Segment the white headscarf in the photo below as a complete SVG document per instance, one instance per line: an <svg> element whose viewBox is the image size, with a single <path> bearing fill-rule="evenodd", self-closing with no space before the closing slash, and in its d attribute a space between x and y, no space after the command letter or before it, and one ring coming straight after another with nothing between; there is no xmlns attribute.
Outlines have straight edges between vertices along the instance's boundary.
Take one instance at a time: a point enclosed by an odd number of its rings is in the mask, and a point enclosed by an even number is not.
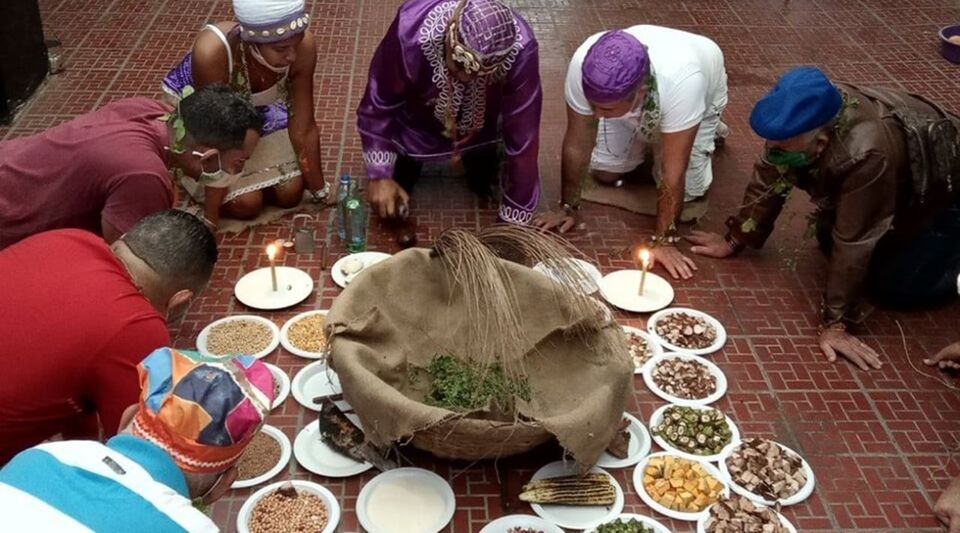
<svg viewBox="0 0 960 533"><path fill-rule="evenodd" d="M304 0L233 0L233 7L237 18L243 25L258 26L267 26L286 19L304 11Z"/></svg>

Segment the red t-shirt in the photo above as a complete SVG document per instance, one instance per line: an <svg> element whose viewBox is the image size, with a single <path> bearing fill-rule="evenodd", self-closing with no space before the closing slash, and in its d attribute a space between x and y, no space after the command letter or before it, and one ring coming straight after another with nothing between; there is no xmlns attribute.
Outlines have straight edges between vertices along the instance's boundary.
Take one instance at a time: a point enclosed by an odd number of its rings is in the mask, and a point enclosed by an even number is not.
<svg viewBox="0 0 960 533"><path fill-rule="evenodd" d="M144 97L119 101L33 136L0 142L0 249L33 234L53 229L73 227L101 234L101 217L123 233L147 214L172 207L174 198L173 185L165 163L166 147L169 143L166 123L157 119L170 111L170 106Z"/></svg>
<svg viewBox="0 0 960 533"><path fill-rule="evenodd" d="M85 231L66 229L42 233L28 238L0 252L0 388L0 466L24 448L35 445L82 420L84 414L98 413L107 436L115 434L123 411L139 399L139 383L136 365L153 350L171 344L165 320L136 287L124 267L101 238Z"/></svg>

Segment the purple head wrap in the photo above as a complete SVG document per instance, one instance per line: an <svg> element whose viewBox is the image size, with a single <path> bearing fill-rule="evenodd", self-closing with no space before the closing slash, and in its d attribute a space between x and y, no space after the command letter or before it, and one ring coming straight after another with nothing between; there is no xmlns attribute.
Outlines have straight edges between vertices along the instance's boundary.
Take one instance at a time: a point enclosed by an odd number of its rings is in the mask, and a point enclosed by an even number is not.
<svg viewBox="0 0 960 533"><path fill-rule="evenodd" d="M465 67L468 73L486 74L496 70L509 55L516 43L518 30L512 11L502 3L496 0L461 0L453 16L448 34L448 44L452 47L454 59Z"/></svg>
<svg viewBox="0 0 960 533"><path fill-rule="evenodd" d="M582 84L585 97L591 102L608 103L623 100L643 81L649 71L649 59L646 48L637 38L622 30L607 31L590 47L582 64Z"/></svg>

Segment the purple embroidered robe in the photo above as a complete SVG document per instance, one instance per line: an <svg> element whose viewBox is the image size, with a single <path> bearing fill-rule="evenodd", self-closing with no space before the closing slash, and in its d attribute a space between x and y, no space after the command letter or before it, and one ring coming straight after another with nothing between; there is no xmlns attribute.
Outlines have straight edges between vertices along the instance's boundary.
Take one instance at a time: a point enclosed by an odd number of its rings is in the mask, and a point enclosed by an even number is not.
<svg viewBox="0 0 960 533"><path fill-rule="evenodd" d="M451 158L453 147L450 137L444 135L446 116L456 116L460 151L493 144L502 138L506 156L506 167L501 179L503 194L499 212L500 220L521 224L529 223L537 207L540 193L538 162L539 129L542 99L538 63L538 45L528 24L514 11L514 22L517 27L517 41L493 80L478 79L464 85L448 75L444 60L444 31L456 5L454 0L409 0L403 4L372 59L367 88L358 109L358 125L369 179L391 178L398 153L421 161Z"/></svg>

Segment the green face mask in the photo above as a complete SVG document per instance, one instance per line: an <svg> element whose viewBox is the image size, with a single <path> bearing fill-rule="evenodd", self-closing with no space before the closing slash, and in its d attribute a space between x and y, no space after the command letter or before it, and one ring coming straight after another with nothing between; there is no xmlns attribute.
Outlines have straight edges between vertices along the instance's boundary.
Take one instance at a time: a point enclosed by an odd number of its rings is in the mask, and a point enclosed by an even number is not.
<svg viewBox="0 0 960 533"><path fill-rule="evenodd" d="M800 168L809 166L811 162L806 153L798 151L787 151L777 148L769 148L766 153L766 161L775 166L782 166L794 168Z"/></svg>

